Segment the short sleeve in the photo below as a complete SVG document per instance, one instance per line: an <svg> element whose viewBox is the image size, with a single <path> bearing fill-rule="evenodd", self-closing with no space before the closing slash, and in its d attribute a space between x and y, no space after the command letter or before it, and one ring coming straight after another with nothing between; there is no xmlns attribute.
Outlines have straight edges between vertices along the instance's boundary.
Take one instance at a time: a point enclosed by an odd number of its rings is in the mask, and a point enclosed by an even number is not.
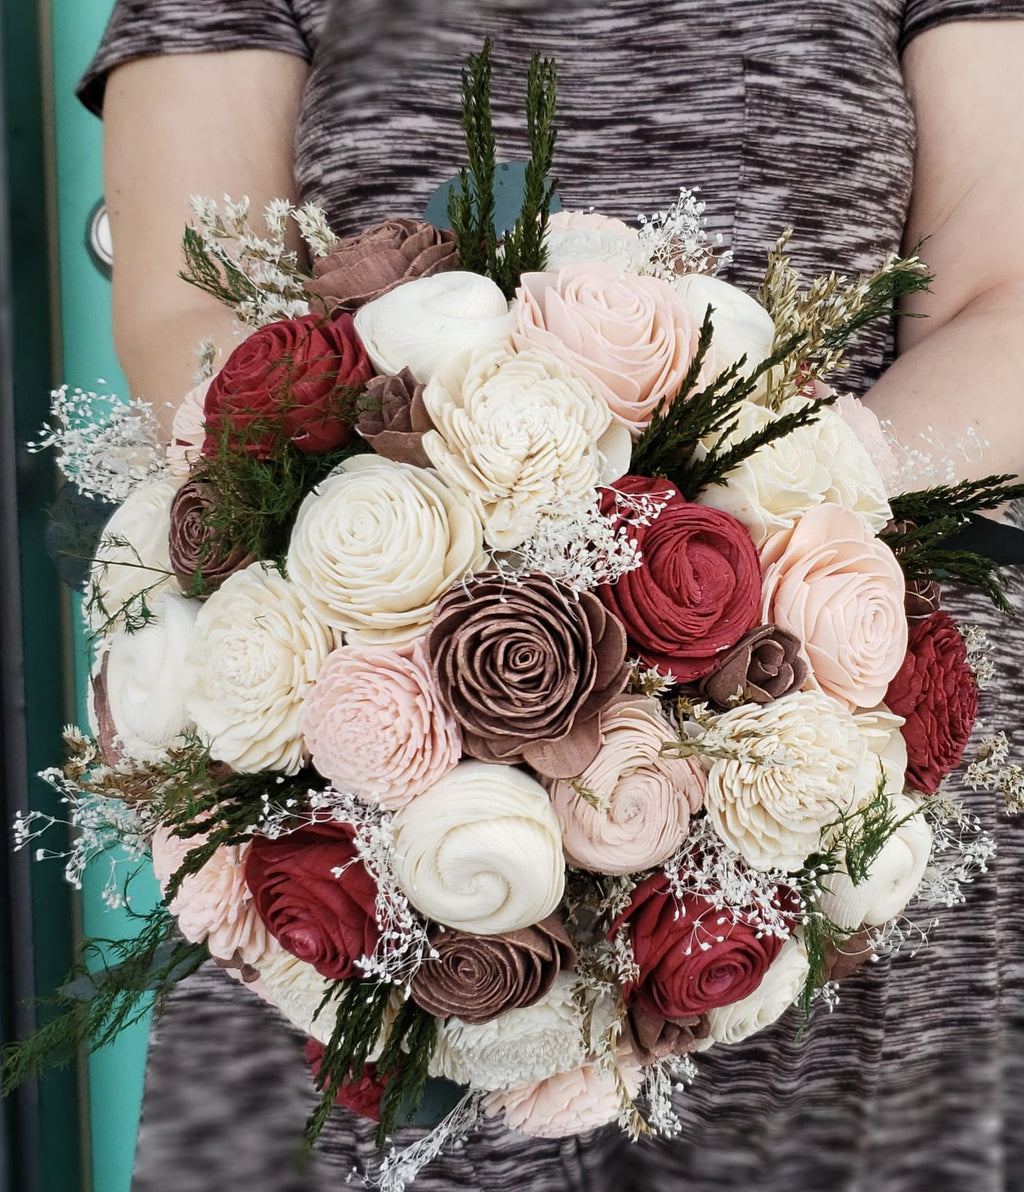
<svg viewBox="0 0 1024 1192"><path fill-rule="evenodd" d="M1024 0L907 0L905 8L899 48L901 52L912 39L929 28L952 21L1018 18L1024 18Z"/></svg>
<svg viewBox="0 0 1024 1192"><path fill-rule="evenodd" d="M94 114L101 115L107 76L116 66L135 59L166 54L195 53L244 49L268 49L288 52L309 60L312 52L290 0L168 0L117 0L98 51L75 89L79 98Z"/></svg>

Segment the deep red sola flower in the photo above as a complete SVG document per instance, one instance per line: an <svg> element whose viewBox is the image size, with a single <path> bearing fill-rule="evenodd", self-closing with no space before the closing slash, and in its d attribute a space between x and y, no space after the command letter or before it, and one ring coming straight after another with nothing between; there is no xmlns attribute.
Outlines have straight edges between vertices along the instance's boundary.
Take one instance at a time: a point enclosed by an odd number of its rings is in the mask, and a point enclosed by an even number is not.
<svg viewBox="0 0 1024 1192"><path fill-rule="evenodd" d="M212 382L205 398L206 438L201 452L208 457L216 454L222 435L228 433L231 442L257 456L268 456L276 443L290 441L305 454L320 454L344 445L352 435L350 423L342 416L346 389L364 384L374 372L349 313L330 321L314 314L273 323L256 330L236 348Z"/></svg>
<svg viewBox="0 0 1024 1192"><path fill-rule="evenodd" d="M901 667L889 686L884 702L892 711L905 719L902 732L908 751L907 783L924 794L934 794L945 776L960 763L977 715L978 695L976 680L967 659L966 646L951 617L941 610L911 625L907 654Z"/></svg>
<svg viewBox="0 0 1024 1192"><path fill-rule="evenodd" d="M639 974L638 980L622 988L627 1007L638 1004L648 1013L667 1020L685 1020L743 999L758 987L783 946L784 940L727 910L716 909L707 899L691 894L680 900L673 894L666 874L658 873L637 886L629 906L612 928L613 933L626 925ZM794 894L786 887L779 887L779 906L796 905Z"/></svg>
<svg viewBox="0 0 1024 1192"><path fill-rule="evenodd" d="M761 569L757 551L747 529L728 513L686 501L671 482L627 475L602 494L601 511L609 517L623 517L620 495L663 503L659 513L645 525L636 519L622 518L642 555L641 567L623 575L615 584L601 586L596 593L608 609L622 622L630 642L645 662L682 682L691 682L710 672L718 659L758 622L761 602Z"/></svg>
<svg viewBox="0 0 1024 1192"><path fill-rule="evenodd" d="M358 1079L351 1078L343 1083L336 1093L335 1102L366 1119L379 1122L381 1116L380 1105L387 1083L381 1076L375 1063L367 1063ZM321 1062L325 1049L317 1040L309 1038L304 1047L305 1057L311 1068L314 1079L319 1076Z"/></svg>
<svg viewBox="0 0 1024 1192"><path fill-rule="evenodd" d="M326 978L343 980L359 974L355 964L363 955L372 955L380 935L375 915L376 885L362 862L353 842L355 833L352 826L332 821L307 826L277 838L255 836L246 858L245 875L256 909L269 931L288 952L311 965Z"/></svg>

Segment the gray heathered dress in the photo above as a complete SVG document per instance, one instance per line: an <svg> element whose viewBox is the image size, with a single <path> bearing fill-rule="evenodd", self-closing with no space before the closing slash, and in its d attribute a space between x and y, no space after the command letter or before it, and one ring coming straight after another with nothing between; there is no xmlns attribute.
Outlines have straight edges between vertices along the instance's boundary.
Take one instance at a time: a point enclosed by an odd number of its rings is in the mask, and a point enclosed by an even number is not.
<svg viewBox="0 0 1024 1192"><path fill-rule="evenodd" d="M302 196L325 205L338 232L353 232L389 215L415 215L462 160L457 105L459 68L487 34L495 37L496 117L501 158L524 158L520 93L524 67L534 48L557 57L560 74L559 174L564 205L629 217L669 205L681 186L700 186L711 226L735 252L731 279L749 285L763 267L765 248L790 224L796 261L810 273L868 268L899 245L911 184L915 128L900 72L900 52L913 37L944 21L1024 16L1024 0L611 0L599 4L510 0L119 0L101 49L82 85L82 99L99 111L106 72L127 59L157 54L267 47L299 55L312 64L296 140L296 173ZM803 1043L795 1043L792 1016L751 1040L701 1057L699 1079L678 1102L686 1133L680 1140L629 1147L615 1129L560 1142L525 1139L490 1125L461 1150L432 1163L414 1187L425 1189L643 1190L678 1188L690 1192L999 1192L1024 1186L1024 825L999 816L996 797L966 792L966 799L999 843L997 862L968 892L967 906L937 914L927 949L876 964L844 983L838 1008L817 1014ZM138 1192L320 1192L342 1186L348 1171L372 1157L371 1128L342 1112L334 1118L308 1171L294 1165L295 1142L314 1099L296 1034L251 995L210 966L178 989L153 1036L134 1188ZM985 730L1004 729L1024 759L1024 628L996 617L980 599L950 593L950 612L992 629L999 678L981 697ZM883 328L859 347L843 385L867 389L891 355L892 333ZM1008 573L1013 602L1024 610L1024 568Z"/></svg>

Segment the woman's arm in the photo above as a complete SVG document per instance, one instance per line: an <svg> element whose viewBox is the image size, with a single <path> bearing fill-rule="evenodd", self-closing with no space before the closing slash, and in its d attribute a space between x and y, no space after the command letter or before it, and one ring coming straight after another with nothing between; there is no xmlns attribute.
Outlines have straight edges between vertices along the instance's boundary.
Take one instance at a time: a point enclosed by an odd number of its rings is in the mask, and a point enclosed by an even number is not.
<svg viewBox="0 0 1024 1192"><path fill-rule="evenodd" d="M1024 21L978 21L946 24L923 33L910 44L904 58L905 78L917 117L918 141L914 189L906 233L906 248L927 237L920 253L934 275L933 293L915 296L909 308L929 317L902 319L899 328L899 357L873 389L868 400L877 414L892 421L903 444L942 457L944 444L957 472L965 478L997 472L1024 475L1024 134ZM973 430L983 446L968 459L957 446Z"/></svg>
<svg viewBox="0 0 1024 1192"><path fill-rule="evenodd" d="M132 61L112 71L105 97L104 177L114 248L113 296L115 344L132 393L155 405L166 437L175 408L192 385L196 366L195 348L202 339L211 336L222 351L233 348L240 326L226 306L177 278L182 265L181 245L191 194L249 196L257 212L273 197L293 197L293 136L307 66L300 58L279 51L246 50L220 53L171 55Z"/></svg>

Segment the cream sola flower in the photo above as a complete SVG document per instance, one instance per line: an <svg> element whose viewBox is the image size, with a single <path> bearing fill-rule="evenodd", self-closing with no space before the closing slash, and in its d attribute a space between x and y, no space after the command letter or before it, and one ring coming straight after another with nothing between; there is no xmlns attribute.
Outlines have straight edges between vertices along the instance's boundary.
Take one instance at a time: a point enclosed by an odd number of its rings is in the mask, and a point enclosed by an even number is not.
<svg viewBox="0 0 1024 1192"><path fill-rule="evenodd" d="M499 347L478 350L437 375L427 386L422 399L436 429L423 435L423 448L445 482L468 496L483 524L487 543L498 550L513 550L534 533L539 515L573 507L591 498L597 485L611 483L628 469L631 437L623 427L612 425L607 403L560 359L541 349Z"/></svg>
<svg viewBox="0 0 1024 1192"><path fill-rule="evenodd" d="M371 456L360 456L350 460L304 499L293 530L287 558L288 574L312 613L323 623L361 644L394 646L406 643L425 632L438 599L453 585L485 565L481 524L467 497L446 487L432 471Z"/></svg>
<svg viewBox="0 0 1024 1192"><path fill-rule="evenodd" d="M195 634L189 656L186 707L202 735L208 740L212 757L242 772L277 771L296 774L305 760L300 721L301 706L336 641L333 633L312 615L295 586L260 562L233 575L204 604L197 617Z"/></svg>

